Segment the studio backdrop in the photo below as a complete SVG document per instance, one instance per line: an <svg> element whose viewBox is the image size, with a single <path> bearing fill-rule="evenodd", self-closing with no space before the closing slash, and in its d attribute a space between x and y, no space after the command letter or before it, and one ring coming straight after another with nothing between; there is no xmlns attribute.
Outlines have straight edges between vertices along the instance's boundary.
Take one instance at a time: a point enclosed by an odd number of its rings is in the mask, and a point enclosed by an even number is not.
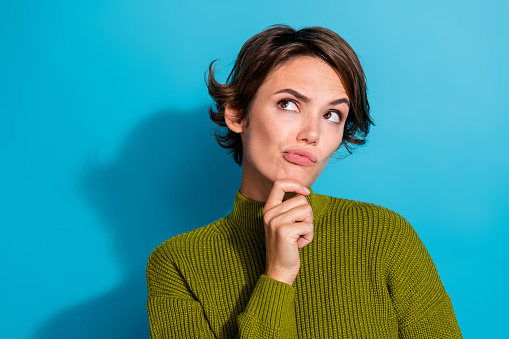
<svg viewBox="0 0 509 339"><path fill-rule="evenodd" d="M371 111L375 122L366 144L349 156L333 159L313 188L318 193L375 203L397 211L414 226L433 258L453 305L465 338L500 338L506 334L507 310L507 271L508 141L506 134L509 118L506 100L509 89L507 3L502 1L255 1L216 1L108 0L3 2L0 6L0 311L0 337L45 339L66 338L149 338L145 268L148 256L157 245L173 236L205 225L229 213L240 182L240 169L214 140L214 126L208 117L209 99L204 79L209 63L216 59L219 79L224 81L244 40L270 25L280 23L299 28L316 25L331 28L347 40L358 54L366 73Z"/></svg>

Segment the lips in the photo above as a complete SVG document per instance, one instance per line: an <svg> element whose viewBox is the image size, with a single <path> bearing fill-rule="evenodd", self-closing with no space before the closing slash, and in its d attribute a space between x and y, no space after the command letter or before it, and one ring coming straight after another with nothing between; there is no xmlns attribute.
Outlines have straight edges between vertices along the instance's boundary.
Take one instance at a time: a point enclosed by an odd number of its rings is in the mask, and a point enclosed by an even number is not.
<svg viewBox="0 0 509 339"><path fill-rule="evenodd" d="M284 152L284 156L286 160L297 165L308 166L314 165L317 161L317 159L315 155L311 152L303 149L297 148L292 148L294 149L289 149Z"/></svg>

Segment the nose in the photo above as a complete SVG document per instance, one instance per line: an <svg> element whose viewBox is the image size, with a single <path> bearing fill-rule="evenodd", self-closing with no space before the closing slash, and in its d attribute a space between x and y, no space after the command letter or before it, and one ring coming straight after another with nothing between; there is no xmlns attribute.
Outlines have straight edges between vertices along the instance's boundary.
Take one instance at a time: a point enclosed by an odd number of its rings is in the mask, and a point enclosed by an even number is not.
<svg viewBox="0 0 509 339"><path fill-rule="evenodd" d="M310 115L303 119L302 120L301 124L297 138L298 141L303 141L308 144L317 144L319 141L320 132L319 131L319 119L314 115Z"/></svg>

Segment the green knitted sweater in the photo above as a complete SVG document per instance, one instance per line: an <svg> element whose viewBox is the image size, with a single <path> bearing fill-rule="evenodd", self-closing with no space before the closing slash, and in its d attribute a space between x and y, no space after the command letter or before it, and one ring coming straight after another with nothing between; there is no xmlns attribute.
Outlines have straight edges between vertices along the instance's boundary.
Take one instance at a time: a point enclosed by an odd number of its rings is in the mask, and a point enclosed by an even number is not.
<svg viewBox="0 0 509 339"><path fill-rule="evenodd" d="M443 286L432 260L423 244L410 224L395 212L373 204L329 197L312 192L308 197L314 216L314 240L300 251L301 267L293 286L274 280L263 274L265 266L265 242L262 215L263 203L251 201L237 193L231 214L207 226L174 237L157 247L150 256L147 269L148 291L147 307L152 338L449 338L462 338L450 299Z"/></svg>

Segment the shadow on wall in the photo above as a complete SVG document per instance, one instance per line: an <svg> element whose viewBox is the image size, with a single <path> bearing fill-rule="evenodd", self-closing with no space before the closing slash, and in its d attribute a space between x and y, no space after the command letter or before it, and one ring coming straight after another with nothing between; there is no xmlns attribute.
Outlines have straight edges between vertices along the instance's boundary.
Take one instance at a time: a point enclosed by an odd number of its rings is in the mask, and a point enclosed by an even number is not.
<svg viewBox="0 0 509 339"><path fill-rule="evenodd" d="M112 163L87 165L82 181L85 197L104 219L115 242L115 249L124 272L122 282L115 290L63 311L44 324L35 335L34 339L77 338L149 338L148 318L145 306L147 296L145 273L146 262L150 253L157 245L174 235L189 231L212 222L229 213L231 209L236 191L240 185L240 169L226 152L218 146L213 137L213 124L207 120L206 108L190 112L175 112L167 111L156 114L141 122L127 138L117 157Z"/></svg>

